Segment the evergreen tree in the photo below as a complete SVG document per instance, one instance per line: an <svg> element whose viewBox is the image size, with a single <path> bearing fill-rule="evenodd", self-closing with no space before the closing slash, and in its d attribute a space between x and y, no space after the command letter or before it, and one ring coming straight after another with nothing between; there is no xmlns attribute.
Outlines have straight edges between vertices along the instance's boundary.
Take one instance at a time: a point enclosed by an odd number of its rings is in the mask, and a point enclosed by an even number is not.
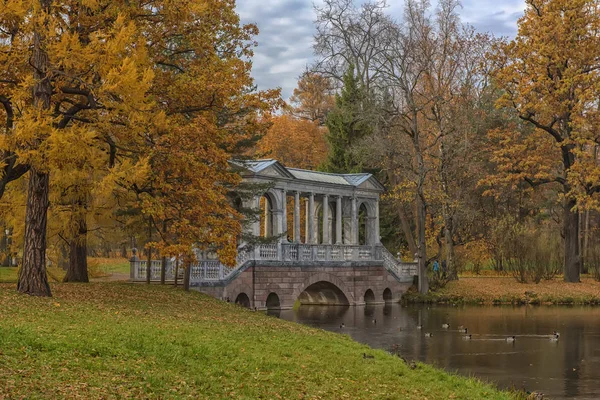
<svg viewBox="0 0 600 400"><path fill-rule="evenodd" d="M360 139L368 135L371 131L364 112L366 96L354 72L354 66L350 65L343 78L343 87L340 94L336 94L335 106L331 112L327 115L326 124L329 132L326 137L329 147L328 157L321 169L328 172L339 173L362 172L362 163L352 155L352 149Z"/></svg>

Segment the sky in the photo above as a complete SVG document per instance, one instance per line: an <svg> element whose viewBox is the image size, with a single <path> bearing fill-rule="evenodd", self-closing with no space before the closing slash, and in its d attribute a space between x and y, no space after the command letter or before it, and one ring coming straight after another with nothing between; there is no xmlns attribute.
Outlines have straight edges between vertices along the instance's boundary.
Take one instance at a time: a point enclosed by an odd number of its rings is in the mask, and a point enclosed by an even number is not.
<svg viewBox="0 0 600 400"><path fill-rule="evenodd" d="M237 10L243 23L257 23L260 33L256 39L258 43L253 61L253 76L259 89L282 87L282 96L285 100L291 95L300 75L313 60L313 36L315 32L314 21L316 17L312 3L319 5L322 0L269 0L237 0ZM470 24L482 32L491 32L498 36L513 37L516 33L516 23L525 8L524 0L463 0L460 13L463 21ZM404 0L388 0L389 14L396 19L401 19Z"/></svg>

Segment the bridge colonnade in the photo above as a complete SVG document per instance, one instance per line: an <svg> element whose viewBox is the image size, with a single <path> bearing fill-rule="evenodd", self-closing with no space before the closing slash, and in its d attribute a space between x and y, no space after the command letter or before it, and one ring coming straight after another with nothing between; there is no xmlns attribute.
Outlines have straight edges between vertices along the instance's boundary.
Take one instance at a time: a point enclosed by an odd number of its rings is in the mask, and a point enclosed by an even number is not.
<svg viewBox="0 0 600 400"><path fill-rule="evenodd" d="M252 235L266 237L278 237L280 242L288 242L301 244L358 245L376 245L380 243L379 230L379 195L382 189L370 174L331 174L287 168L283 171L277 171L277 165L271 165L272 172L279 172L284 176L278 176L263 170L256 174L247 176L244 180L260 184L269 181L271 187L264 192L245 202L244 207L254 209L261 214L261 218L256 220L247 228ZM286 177L285 173L293 173L293 177Z"/></svg>

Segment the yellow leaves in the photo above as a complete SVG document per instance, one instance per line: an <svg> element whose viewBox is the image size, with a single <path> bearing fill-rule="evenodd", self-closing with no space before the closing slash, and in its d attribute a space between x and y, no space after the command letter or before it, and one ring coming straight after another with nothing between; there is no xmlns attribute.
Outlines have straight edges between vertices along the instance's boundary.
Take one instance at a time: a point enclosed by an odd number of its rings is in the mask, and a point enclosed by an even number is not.
<svg viewBox="0 0 600 400"><path fill-rule="evenodd" d="M278 160L291 167L310 169L315 169L327 158L327 147L325 139L326 132L326 128L319 127L317 123L309 121L296 119L288 115L285 115L273 118L273 124L267 133L258 144L258 151L261 155L267 155Z"/></svg>

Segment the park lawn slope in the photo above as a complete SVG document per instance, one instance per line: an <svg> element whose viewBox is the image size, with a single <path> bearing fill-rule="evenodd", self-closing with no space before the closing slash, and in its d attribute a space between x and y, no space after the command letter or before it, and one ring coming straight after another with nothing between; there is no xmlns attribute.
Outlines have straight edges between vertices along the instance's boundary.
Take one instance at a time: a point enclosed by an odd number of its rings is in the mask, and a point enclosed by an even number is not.
<svg viewBox="0 0 600 400"><path fill-rule="evenodd" d="M0 284L0 398L135 398L335 399L506 399L511 397L475 380L451 375L419 363L414 371L396 357L354 342L348 337L281 320L216 300L196 292L188 293L169 287L138 285L122 283L93 283L89 284L52 284L54 298L37 298L15 293L14 285ZM363 359L364 352L373 355L375 359Z"/></svg>
<svg viewBox="0 0 600 400"><path fill-rule="evenodd" d="M421 295L413 291L404 295L402 300L408 303L474 304L527 304L600 305L600 283L587 276L582 276L581 283L568 283L563 281L561 276L551 280L542 280L539 284L531 283L524 284L516 282L513 277L503 276L482 276L480 277L462 277L457 281L451 281L445 287L425 295Z"/></svg>

